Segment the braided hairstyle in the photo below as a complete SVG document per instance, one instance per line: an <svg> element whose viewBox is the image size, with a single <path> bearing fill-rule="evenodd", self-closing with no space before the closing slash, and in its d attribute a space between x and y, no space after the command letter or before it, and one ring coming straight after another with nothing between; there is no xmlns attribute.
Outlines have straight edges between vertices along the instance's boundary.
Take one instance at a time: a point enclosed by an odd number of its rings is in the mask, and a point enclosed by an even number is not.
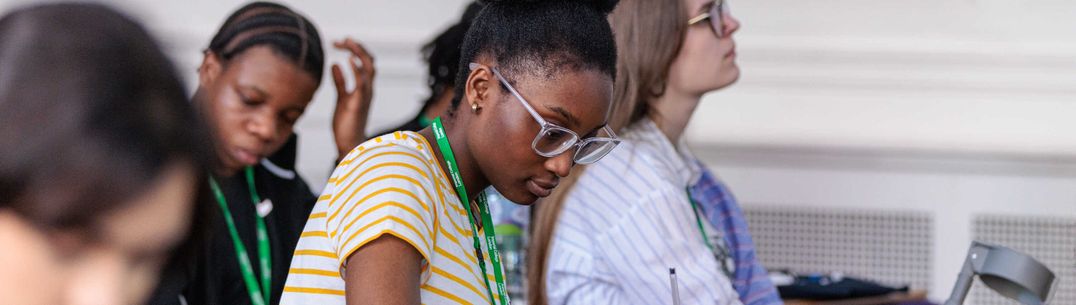
<svg viewBox="0 0 1076 305"><path fill-rule="evenodd" d="M314 25L306 18L287 7L279 4L267 2L253 2L242 7L230 15L212 39L207 50L217 55L225 65L231 59L253 46L267 46L280 55L290 60L312 76L319 86L324 67L324 54L319 33Z"/></svg>
<svg viewBox="0 0 1076 305"><path fill-rule="evenodd" d="M616 46L611 29L606 17L616 5L619 0L485 0L485 7L475 19L463 42L456 81L455 95L448 113L453 114L464 95L465 83L470 73L468 65L480 56L489 56L494 59L499 70L507 76L519 73L528 73L532 75L550 78L565 69L576 71L594 69L614 79L616 72Z"/></svg>

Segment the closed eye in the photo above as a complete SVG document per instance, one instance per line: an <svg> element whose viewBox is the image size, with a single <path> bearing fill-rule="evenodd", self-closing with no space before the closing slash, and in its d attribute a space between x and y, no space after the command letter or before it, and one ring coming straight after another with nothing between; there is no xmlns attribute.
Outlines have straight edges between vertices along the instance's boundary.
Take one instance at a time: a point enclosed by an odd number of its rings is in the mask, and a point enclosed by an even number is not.
<svg viewBox="0 0 1076 305"><path fill-rule="evenodd" d="M559 119L568 123L568 126L563 126L570 129L579 125L579 120L571 113L565 109L559 106L551 105L544 105L548 110L556 114Z"/></svg>

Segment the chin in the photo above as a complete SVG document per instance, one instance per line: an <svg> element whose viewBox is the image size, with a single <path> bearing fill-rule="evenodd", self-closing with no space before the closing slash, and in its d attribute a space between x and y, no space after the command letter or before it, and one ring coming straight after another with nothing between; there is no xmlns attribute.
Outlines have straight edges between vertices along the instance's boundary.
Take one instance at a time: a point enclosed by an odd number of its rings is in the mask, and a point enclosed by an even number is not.
<svg viewBox="0 0 1076 305"><path fill-rule="evenodd" d="M510 198L506 196L505 198L514 203L521 205L529 206L535 203L535 202L541 198L527 192L523 192L525 193L515 196L517 198Z"/></svg>
<svg viewBox="0 0 1076 305"><path fill-rule="evenodd" d="M741 74L739 69L737 66L733 66L729 69L722 72L718 77L719 83L716 89L722 89L736 83L739 79Z"/></svg>
<svg viewBox="0 0 1076 305"><path fill-rule="evenodd" d="M507 194L498 190L504 198L516 204L529 206L541 198L525 190L522 190L517 193Z"/></svg>

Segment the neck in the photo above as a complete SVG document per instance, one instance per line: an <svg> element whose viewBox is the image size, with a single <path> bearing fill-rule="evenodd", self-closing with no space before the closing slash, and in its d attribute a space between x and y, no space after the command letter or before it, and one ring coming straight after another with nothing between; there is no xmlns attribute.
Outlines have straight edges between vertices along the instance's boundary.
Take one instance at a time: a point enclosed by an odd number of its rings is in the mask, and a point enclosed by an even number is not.
<svg viewBox="0 0 1076 305"><path fill-rule="evenodd" d="M443 116L442 120L448 140L467 193L467 197L471 200L475 200L478 194L487 188L490 184L487 179L483 176L467 144L467 134L463 122L467 113L457 112L455 118ZM432 150L436 158L450 180L452 179L451 171L445 160L446 157L442 153L431 126L418 132L433 146ZM471 207L470 203L464 203L465 206Z"/></svg>
<svg viewBox="0 0 1076 305"><path fill-rule="evenodd" d="M701 96L678 94L667 90L663 96L655 100L651 105L655 109L648 116L654 121L659 128L672 143L678 143L684 132L691 118L701 99Z"/></svg>
<svg viewBox="0 0 1076 305"><path fill-rule="evenodd" d="M435 118L439 116L444 116L446 115L446 111L450 105L453 95L453 91L449 89L445 89L445 90L432 104L428 106L423 114L424 116L432 121ZM447 118L447 116L443 119Z"/></svg>
<svg viewBox="0 0 1076 305"><path fill-rule="evenodd" d="M222 165L213 166L212 172L213 176L225 178L233 176L242 169L233 169L227 168Z"/></svg>

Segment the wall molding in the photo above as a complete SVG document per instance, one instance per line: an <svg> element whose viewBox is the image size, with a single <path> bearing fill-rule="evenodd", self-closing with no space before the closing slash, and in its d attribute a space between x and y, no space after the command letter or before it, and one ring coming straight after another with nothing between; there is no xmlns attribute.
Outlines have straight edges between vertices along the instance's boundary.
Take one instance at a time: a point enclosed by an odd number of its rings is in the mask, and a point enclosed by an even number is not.
<svg viewBox="0 0 1076 305"><path fill-rule="evenodd" d="M1028 155L984 152L970 153L961 151L880 149L872 149L845 147L768 146L762 145L709 144L689 145L698 158L715 167L727 167L826 170L874 172L917 173L932 173L974 175L1023 176L1069 178L1076 178L1076 156L1062 155Z"/></svg>

